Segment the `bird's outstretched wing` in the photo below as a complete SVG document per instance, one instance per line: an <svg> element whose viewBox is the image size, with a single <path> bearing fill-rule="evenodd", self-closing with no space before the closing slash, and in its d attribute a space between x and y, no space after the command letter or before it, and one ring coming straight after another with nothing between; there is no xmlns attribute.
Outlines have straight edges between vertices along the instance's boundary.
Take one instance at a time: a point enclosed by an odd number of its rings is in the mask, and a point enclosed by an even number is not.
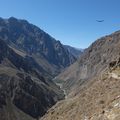
<svg viewBox="0 0 120 120"><path fill-rule="evenodd" d="M95 20L98 22L104 22L104 20Z"/></svg>

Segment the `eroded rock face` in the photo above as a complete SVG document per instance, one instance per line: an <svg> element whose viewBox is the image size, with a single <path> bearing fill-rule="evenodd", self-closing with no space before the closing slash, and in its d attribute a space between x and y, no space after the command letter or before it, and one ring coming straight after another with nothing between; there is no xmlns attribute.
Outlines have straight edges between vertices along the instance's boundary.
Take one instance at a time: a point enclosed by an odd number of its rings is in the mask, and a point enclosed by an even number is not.
<svg viewBox="0 0 120 120"><path fill-rule="evenodd" d="M64 45L65 49L67 48L67 50L71 53L77 58L79 58L82 54L84 51L84 49L80 49L76 48L73 47L68 45Z"/></svg>
<svg viewBox="0 0 120 120"><path fill-rule="evenodd" d="M0 40L0 57L1 55L0 64L0 120L33 120L33 118L37 118L40 117L45 114L47 110L59 100L63 99L64 95L60 88L55 85L51 79L45 79L40 73L39 66L33 59L29 57L25 57L21 56L15 52L14 51L14 50L9 47L8 46L4 41Z"/></svg>
<svg viewBox="0 0 120 120"><path fill-rule="evenodd" d="M42 30L36 26L31 24L24 20L19 20L15 18L11 17L12 18L6 19L7 20L1 18L0 21L0 38L2 38L8 44L12 47L15 48L19 49L30 55L37 60L39 64L45 71L50 73L51 75L55 75L59 73L61 69L62 69L69 66L71 64L76 61L76 58L66 49L64 47L61 43L53 38Z"/></svg>
<svg viewBox="0 0 120 120"><path fill-rule="evenodd" d="M31 76L23 74L24 73L17 73L16 75L12 76L8 76L5 72L4 74L0 74L0 107L1 109L8 105L7 100L8 100L19 109L25 113L35 118L41 117L41 116L45 114L48 109L49 108L53 105L59 100L63 98L64 96L57 95L57 93L53 90L55 89L49 88L51 87L46 84L42 82L43 81L37 78L32 78ZM19 77L17 74L19 74L23 76L24 77Z"/></svg>

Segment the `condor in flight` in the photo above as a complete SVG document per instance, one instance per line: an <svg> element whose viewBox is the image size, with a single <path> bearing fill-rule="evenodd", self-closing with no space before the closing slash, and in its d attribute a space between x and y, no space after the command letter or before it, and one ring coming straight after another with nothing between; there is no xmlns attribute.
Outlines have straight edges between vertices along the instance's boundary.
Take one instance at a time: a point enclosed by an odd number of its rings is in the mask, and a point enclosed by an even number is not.
<svg viewBox="0 0 120 120"><path fill-rule="evenodd" d="M95 20L98 22L104 22L104 20Z"/></svg>

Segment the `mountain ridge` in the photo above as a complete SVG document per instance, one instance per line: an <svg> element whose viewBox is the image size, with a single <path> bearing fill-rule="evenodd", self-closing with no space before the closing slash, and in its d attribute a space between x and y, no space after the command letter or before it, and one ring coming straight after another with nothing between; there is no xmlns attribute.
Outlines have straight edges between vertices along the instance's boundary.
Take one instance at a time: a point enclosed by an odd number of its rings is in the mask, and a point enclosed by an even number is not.
<svg viewBox="0 0 120 120"><path fill-rule="evenodd" d="M75 61L76 61L76 58L66 49L63 46L60 42L56 40L47 33L42 30L36 26L24 20L17 19L13 17L8 18L10 19L4 19L0 18L0 38L3 40L12 47L22 51L26 54L30 55L32 57L37 61L41 61L42 64L38 63L44 70L54 76L60 72L60 71L66 67L67 67ZM45 65L44 63L45 60Z"/></svg>

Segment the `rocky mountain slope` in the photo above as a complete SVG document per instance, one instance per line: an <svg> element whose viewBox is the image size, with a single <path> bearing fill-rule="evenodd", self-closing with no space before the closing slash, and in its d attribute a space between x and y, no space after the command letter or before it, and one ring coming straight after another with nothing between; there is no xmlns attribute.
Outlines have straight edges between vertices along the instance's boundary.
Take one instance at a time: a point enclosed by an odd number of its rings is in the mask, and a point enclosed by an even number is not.
<svg viewBox="0 0 120 120"><path fill-rule="evenodd" d="M64 45L65 48L67 48L67 50L71 53L77 58L79 58L81 54L82 54L84 50L82 49L75 48L68 45Z"/></svg>
<svg viewBox="0 0 120 120"><path fill-rule="evenodd" d="M100 74L103 70L105 70L107 66L108 66L111 61L114 61L118 59L120 55L120 46L119 48L120 40L120 33L119 31L112 34L101 38L94 42L90 47L86 49L77 62L76 62L72 65L65 71L59 75L59 76L55 78L64 82L64 85L66 89L74 89L74 87L76 87L77 84L78 86L84 83L84 81L88 80L95 76Z"/></svg>
<svg viewBox="0 0 120 120"><path fill-rule="evenodd" d="M22 52L18 51L17 51L10 48L4 41L0 39L0 120L34 120L33 118L37 119L46 113L47 110L59 100L63 99L64 97L63 93L60 89L60 88L55 85L52 81L52 80L45 79L40 73L41 73L41 67L29 56L24 56L24 54L17 54Z"/></svg>
<svg viewBox="0 0 120 120"><path fill-rule="evenodd" d="M19 50L24 54L30 55L39 65L45 71L53 76L59 73L63 68L67 67L75 61L77 59L66 49L65 49L63 45L58 41L53 38L42 30L36 26L27 22L26 20L22 20L12 17L8 19L4 19L0 18L0 38L6 42L11 48ZM41 71L43 72L42 69Z"/></svg>
<svg viewBox="0 0 120 120"><path fill-rule="evenodd" d="M119 120L120 118L120 86L119 88L120 82L120 31L118 31L112 34L101 38L96 41L87 49L85 51L82 55L77 62L72 65L65 71L57 77L56 76L56 81L62 84L63 89L67 91L68 95L66 99L62 101L57 103L54 107L50 109L46 115L42 118L39 120Z"/></svg>

